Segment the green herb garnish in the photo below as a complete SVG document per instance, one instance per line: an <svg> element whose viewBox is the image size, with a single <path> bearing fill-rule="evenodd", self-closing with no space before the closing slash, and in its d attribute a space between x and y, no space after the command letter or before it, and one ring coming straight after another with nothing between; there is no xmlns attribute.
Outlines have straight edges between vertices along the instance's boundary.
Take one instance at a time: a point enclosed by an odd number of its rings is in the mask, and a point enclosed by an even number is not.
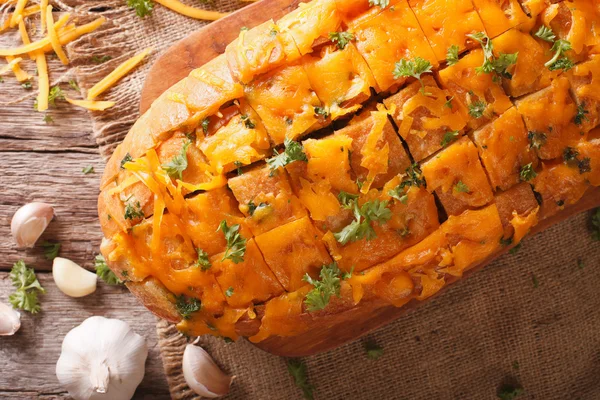
<svg viewBox="0 0 600 400"><path fill-rule="evenodd" d="M256 126L254 122L251 121L249 116L246 114L244 114L240 116L243 123L247 129L255 129Z"/></svg>
<svg viewBox="0 0 600 400"><path fill-rule="evenodd" d="M109 285L120 285L124 282L118 278L112 271L108 266L104 257L100 254L95 257L94 262L94 266L97 276L103 281Z"/></svg>
<svg viewBox="0 0 600 400"><path fill-rule="evenodd" d="M455 191L459 193L469 193L470 191L469 187L466 184L459 180L455 185L454 188Z"/></svg>
<svg viewBox="0 0 600 400"><path fill-rule="evenodd" d="M367 341L364 346L366 354L367 354L367 358L371 360L376 360L380 358L384 353L384 348L371 341Z"/></svg>
<svg viewBox="0 0 600 400"><path fill-rule="evenodd" d="M390 1L391 0L369 0L369 5L372 6L378 6L383 9L387 7L389 5Z"/></svg>
<svg viewBox="0 0 600 400"><path fill-rule="evenodd" d="M545 133L533 131L529 131L528 134L528 139L530 143L530 148L537 149L539 149L546 143L547 137Z"/></svg>
<svg viewBox="0 0 600 400"><path fill-rule="evenodd" d="M556 40L556 36L553 31L549 28L543 25L542 25L534 35L539 38L545 41L552 43Z"/></svg>
<svg viewBox="0 0 600 400"><path fill-rule="evenodd" d="M195 263L194 264L195 267L200 267L202 271L205 271L211 268L211 262L209 261L209 257L207 252L200 248L196 248L197 254L197 259Z"/></svg>
<svg viewBox="0 0 600 400"><path fill-rule="evenodd" d="M393 216L388 207L388 201L373 200L365 203L361 206L358 205L358 197L349 197L345 192L341 192L338 197L343 207L347 209L352 210L355 218L350 224L343 228L340 232L334 233L336 240L343 245L362 239L371 240L377 236L370 222L385 223Z"/></svg>
<svg viewBox="0 0 600 400"><path fill-rule="evenodd" d="M532 165L532 162L521 167L519 176L520 176L521 181L527 182L532 180L533 179L537 176L537 174Z"/></svg>
<svg viewBox="0 0 600 400"><path fill-rule="evenodd" d="M127 6L132 9L135 9L136 15L141 18L143 18L151 14L153 10L154 5L152 0L127 0Z"/></svg>
<svg viewBox="0 0 600 400"><path fill-rule="evenodd" d="M167 173L170 177L182 180L182 173L188 168L187 150L192 141L185 141L181 150L179 154L175 155L168 163L162 165L162 167Z"/></svg>
<svg viewBox="0 0 600 400"><path fill-rule="evenodd" d="M284 140L285 150L278 154L274 149L274 157L266 160L271 170L271 177L278 168L282 168L291 163L295 161L308 161L306 154L304 153L303 146L299 143L287 138Z"/></svg>
<svg viewBox="0 0 600 400"><path fill-rule="evenodd" d="M58 255L61 247L61 243L54 243L46 241L45 241L41 243L41 246L44 250L44 255L46 259L51 261L55 259Z"/></svg>
<svg viewBox="0 0 600 400"><path fill-rule="evenodd" d="M188 297L183 294L179 296L175 296L176 301L175 305L177 310L182 317L182 318L186 320L190 318L192 313L199 311L201 308L201 301L198 299L192 297Z"/></svg>
<svg viewBox="0 0 600 400"><path fill-rule="evenodd" d="M23 260L18 260L13 266L9 275L12 283L16 290L14 293L10 294L9 299L10 304L15 308L24 310L34 314L38 313L41 309L38 298L38 294L44 294L45 290L38 281L33 268L28 268Z"/></svg>
<svg viewBox="0 0 600 400"><path fill-rule="evenodd" d="M226 249L221 261L229 259L236 264L244 261L243 257L244 257L246 250L246 239L239 233L240 225L236 224L228 226L226 221L222 220L217 231L222 231L227 243Z"/></svg>
<svg viewBox="0 0 600 400"><path fill-rule="evenodd" d="M293 378L296 385L302 390L304 398L308 400L313 400L313 393L314 387L308 382L306 365L300 360L295 359L291 359L287 361L287 367L288 371Z"/></svg>
<svg viewBox="0 0 600 400"><path fill-rule="evenodd" d="M349 42L354 41L355 37L352 33L348 32L330 32L329 37L332 42L336 43L339 49L342 50L347 46Z"/></svg>
<svg viewBox="0 0 600 400"><path fill-rule="evenodd" d="M87 166L82 169L82 173L86 175L89 174L91 174L95 172L94 167L92 165L88 165L90 166Z"/></svg>
<svg viewBox="0 0 600 400"><path fill-rule="evenodd" d="M319 280L311 278L309 274L305 274L303 279L314 287L306 295L304 302L309 312L323 310L329 303L331 296L340 296L341 280L341 272L335 262L328 265L324 265L321 269L319 276Z"/></svg>
<svg viewBox="0 0 600 400"><path fill-rule="evenodd" d="M476 119L482 118L486 109L487 105L484 101L480 100L473 102L468 105L468 112L470 116Z"/></svg>
<svg viewBox="0 0 600 400"><path fill-rule="evenodd" d="M587 114L589 114L589 112L585 107L585 103L583 103L578 105L577 110L576 116L574 118L574 122L576 125L580 125L585 121L589 121Z"/></svg>
<svg viewBox="0 0 600 400"><path fill-rule="evenodd" d="M446 60L448 65L451 66L456 64L459 60L459 46L455 45L451 45L448 49L447 51Z"/></svg>
<svg viewBox="0 0 600 400"><path fill-rule="evenodd" d="M140 203L139 201L138 201L134 203L132 202L128 202L125 207L124 219L132 220L140 218L142 218L145 216Z"/></svg>
<svg viewBox="0 0 600 400"><path fill-rule="evenodd" d="M440 144L443 148L444 147L456 140L459 136L460 135L459 131L450 131L445 133Z"/></svg>
<svg viewBox="0 0 600 400"><path fill-rule="evenodd" d="M432 66L430 62L420 57L416 57L412 60L403 59L395 63L395 67L393 71L394 78L397 79L403 77L412 77L418 80L421 84L421 93L426 95L425 91L425 87L421 77L422 74L432 72Z"/></svg>

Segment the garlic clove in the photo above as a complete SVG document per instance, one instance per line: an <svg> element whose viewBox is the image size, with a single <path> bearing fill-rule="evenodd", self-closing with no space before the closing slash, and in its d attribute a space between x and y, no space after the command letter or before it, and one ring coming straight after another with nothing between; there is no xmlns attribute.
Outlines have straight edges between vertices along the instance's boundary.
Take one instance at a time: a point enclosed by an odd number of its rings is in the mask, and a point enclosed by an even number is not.
<svg viewBox="0 0 600 400"><path fill-rule="evenodd" d="M34 202L25 205L18 209L14 215L11 222L11 233L18 247L32 248L45 230L52 219L54 215L54 210L52 206L46 203Z"/></svg>
<svg viewBox="0 0 600 400"><path fill-rule="evenodd" d="M97 279L97 275L94 273L86 270L70 260L60 257L56 257L53 262L52 274L57 287L65 294L72 297L82 297L93 293L96 289Z"/></svg>
<svg viewBox="0 0 600 400"><path fill-rule="evenodd" d="M80 325L72 329L65 337L62 344L61 353L56 365L56 377L74 400L128 400L132 398L137 387L144 377L148 348L144 338L133 331L127 323L116 319L110 319L98 316L94 316L87 319Z"/></svg>
<svg viewBox="0 0 600 400"><path fill-rule="evenodd" d="M188 385L194 392L203 397L210 398L216 398L228 394L232 382L235 377L231 377L222 372L208 353L200 347L192 344L188 344L185 349L183 357L182 367L185 380Z"/></svg>
<svg viewBox="0 0 600 400"><path fill-rule="evenodd" d="M0 303L0 336L9 336L15 334L19 329L21 325L20 318L20 313L4 303Z"/></svg>

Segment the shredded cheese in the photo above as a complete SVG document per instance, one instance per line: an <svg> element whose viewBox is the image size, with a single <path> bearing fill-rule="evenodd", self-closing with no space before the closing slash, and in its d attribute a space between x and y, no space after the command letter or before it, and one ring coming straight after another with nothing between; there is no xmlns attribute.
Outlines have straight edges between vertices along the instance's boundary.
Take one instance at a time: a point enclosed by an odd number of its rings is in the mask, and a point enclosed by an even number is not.
<svg viewBox="0 0 600 400"><path fill-rule="evenodd" d="M1 68L0 69L0 75L2 75L12 70L15 65L18 65L19 62L22 61L22 58L15 58L11 61L5 66Z"/></svg>
<svg viewBox="0 0 600 400"><path fill-rule="evenodd" d="M9 49L0 49L0 56L17 56L32 53L41 50L47 52L52 50L52 47L49 36L45 38L17 48ZM101 24L105 22L105 18L102 17L85 25L77 27L74 29L68 29L59 34L60 45L64 45L76 39L85 34L93 31L98 28ZM68 15L64 14L54 25L57 30L59 26L63 26L66 22L67 18L63 18Z"/></svg>
<svg viewBox="0 0 600 400"><path fill-rule="evenodd" d="M87 96L87 100L93 100L101 94L113 86L118 81L126 75L140 63L152 50L152 48L147 48L141 52L121 64L104 78L90 89Z"/></svg>
<svg viewBox="0 0 600 400"><path fill-rule="evenodd" d="M89 110L96 111L103 111L114 106L116 103L112 101L105 101L83 100L71 99L67 97L65 100L69 103Z"/></svg>
<svg viewBox="0 0 600 400"><path fill-rule="evenodd" d="M191 18L203 20L209 20L213 21L222 18L229 13L223 13L199 9L192 7L186 5L177 0L156 0L156 2L180 14Z"/></svg>
<svg viewBox="0 0 600 400"><path fill-rule="evenodd" d="M16 27L21 17L22 19L22 13L26 5L27 1L28 0L18 0L13 13L10 19L10 26L11 28Z"/></svg>
<svg viewBox="0 0 600 400"><path fill-rule="evenodd" d="M41 19L41 35L42 33L43 35L46 30L47 24L46 17L46 13L45 11L48 7L48 0L42 0L40 1Z"/></svg>
<svg viewBox="0 0 600 400"><path fill-rule="evenodd" d="M35 5L25 8L21 14L21 19L22 19L29 16L34 14L40 11L40 6L38 5ZM1 26L0 24L0 33L12 27L10 25L11 19L11 18L7 18Z"/></svg>
<svg viewBox="0 0 600 400"><path fill-rule="evenodd" d="M57 33L55 27L52 12L52 6L47 6L45 11L48 34L53 50L64 65L68 65L69 61L61 46L61 44Z"/></svg>
<svg viewBox="0 0 600 400"><path fill-rule="evenodd" d="M38 52L35 57L36 64L38 72L38 84L39 92L37 98L37 110L41 112L48 110L49 84L49 78L46 57L45 53L42 52Z"/></svg>

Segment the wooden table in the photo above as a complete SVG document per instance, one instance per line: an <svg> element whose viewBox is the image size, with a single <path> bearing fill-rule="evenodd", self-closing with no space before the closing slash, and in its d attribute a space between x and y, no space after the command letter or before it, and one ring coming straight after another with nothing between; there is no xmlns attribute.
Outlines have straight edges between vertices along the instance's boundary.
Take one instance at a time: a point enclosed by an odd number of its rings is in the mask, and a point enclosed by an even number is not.
<svg viewBox="0 0 600 400"><path fill-rule="evenodd" d="M31 100L17 105L0 106L0 302L6 302L13 289L7 275L13 264L21 258L36 270L41 283L48 292L41 297L42 311L35 316L22 312L22 327L14 337L0 337L0 398L64 398L69 397L55 376L55 365L60 353L61 343L67 332L93 314L120 319L129 323L135 331L145 337L149 346L149 353L144 380L137 390L135 398L169 399L168 388L159 353L155 328L156 319L124 288L107 286L100 281L96 293L80 299L69 298L57 289L51 276L51 262L45 260L40 248L24 251L17 250L10 234L10 222L13 214L21 205L33 201L43 201L55 205L56 217L40 240L59 241L62 245L60 254L89 269L93 269L93 259L98 252L101 236L96 207L99 182L104 166L91 135L91 123L86 111L74 108L63 102L52 113L54 124L44 124L41 115L33 111ZM88 165L94 165L95 174L84 175L81 170ZM6 97L0 92L0 100Z"/></svg>

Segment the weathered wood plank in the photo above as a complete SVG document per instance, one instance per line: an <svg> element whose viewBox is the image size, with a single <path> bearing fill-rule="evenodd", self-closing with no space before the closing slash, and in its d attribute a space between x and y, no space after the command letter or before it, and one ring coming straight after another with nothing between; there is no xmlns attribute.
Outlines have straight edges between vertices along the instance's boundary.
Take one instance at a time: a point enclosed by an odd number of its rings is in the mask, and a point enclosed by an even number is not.
<svg viewBox="0 0 600 400"><path fill-rule="evenodd" d="M90 268L102 237L97 217L96 207L99 183L103 168L103 164L98 154L89 154L68 152L63 154L31 152L0 152L0 187L0 234L5 240L0 241L0 270L8 270L16 260L22 258L28 263L34 264L37 270L49 270L52 263L45 261L40 248L29 250L18 250L10 235L10 222L14 213L23 204L34 201L42 201L55 205L56 216L39 242L46 240L58 241L62 244L61 255L71 259L83 266ZM81 170L88 165L94 165L95 174L84 175Z"/></svg>
<svg viewBox="0 0 600 400"><path fill-rule="evenodd" d="M27 398L62 397L64 390L55 377L55 364L59 357L62 341L67 332L90 316L97 315L120 319L128 323L139 334L145 337L148 343L149 351L145 377L136 394L136 398L150 397L154 399L170 398L159 353L155 331L156 319L123 287L112 287L100 283L96 292L84 298L74 299L63 294L56 287L50 274L40 273L38 277L47 292L41 298L43 311L34 317L28 313L22 313L22 327L13 337L0 337L0 370L4 371L0 376L0 398ZM8 295L12 292L12 286L7 273L0 273L0 302L7 302Z"/></svg>

